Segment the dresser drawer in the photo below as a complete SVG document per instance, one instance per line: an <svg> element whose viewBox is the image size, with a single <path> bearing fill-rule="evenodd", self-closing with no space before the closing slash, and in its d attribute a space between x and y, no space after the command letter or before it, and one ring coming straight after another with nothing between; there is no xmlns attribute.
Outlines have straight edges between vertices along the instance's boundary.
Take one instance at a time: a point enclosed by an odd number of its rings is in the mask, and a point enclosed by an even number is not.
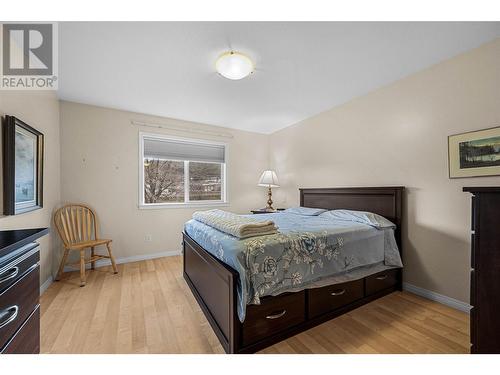
<svg viewBox="0 0 500 375"><path fill-rule="evenodd" d="M476 284L475 271L473 270L471 270L470 275L470 305L472 306L476 306Z"/></svg>
<svg viewBox="0 0 500 375"><path fill-rule="evenodd" d="M475 269L476 268L475 263L475 257L476 259L475 252L475 234L471 234L471 259L470 264L471 269Z"/></svg>
<svg viewBox="0 0 500 375"><path fill-rule="evenodd" d="M308 290L308 307L309 317L315 317L327 313L364 297L364 281L362 279L349 282L312 289Z"/></svg>
<svg viewBox="0 0 500 375"><path fill-rule="evenodd" d="M2 354L38 354L40 351L40 314L39 305L36 308L13 337L1 351Z"/></svg>
<svg viewBox="0 0 500 375"><path fill-rule="evenodd" d="M27 273L7 289L0 294L0 347L3 347L23 323L30 315L38 304L39 298L39 267L37 264L32 270Z"/></svg>
<svg viewBox="0 0 500 375"><path fill-rule="evenodd" d="M0 265L0 293L16 282L18 280L29 270L38 263L40 258L39 253L39 248L38 246L31 249L25 253L13 260L7 263Z"/></svg>
<svg viewBox="0 0 500 375"><path fill-rule="evenodd" d="M397 282L398 269L393 269L381 272L376 274L365 277L365 291L366 295L370 295L391 287L396 286Z"/></svg>
<svg viewBox="0 0 500 375"><path fill-rule="evenodd" d="M247 311L246 318L242 326L242 342L243 346L251 344L305 321L305 291L288 293L270 298L262 298L261 305L251 305L247 306Z"/></svg>
<svg viewBox="0 0 500 375"><path fill-rule="evenodd" d="M476 223L476 200L477 198L473 196L471 200L471 230L474 231L475 231Z"/></svg>
<svg viewBox="0 0 500 375"><path fill-rule="evenodd" d="M473 350L472 346L476 344L476 340L477 330L476 325L477 313L477 309L476 307L472 307L470 311L470 338L471 348L471 352L473 352Z"/></svg>

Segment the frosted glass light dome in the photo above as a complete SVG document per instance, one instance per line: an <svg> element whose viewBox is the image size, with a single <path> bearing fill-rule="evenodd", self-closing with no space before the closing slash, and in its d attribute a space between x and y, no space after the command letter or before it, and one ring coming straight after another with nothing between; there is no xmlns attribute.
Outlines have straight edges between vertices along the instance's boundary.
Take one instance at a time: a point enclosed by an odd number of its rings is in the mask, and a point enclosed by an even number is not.
<svg viewBox="0 0 500 375"><path fill-rule="evenodd" d="M219 56L216 62L216 69L219 74L226 78L233 80L238 80L246 77L254 71L254 65L251 59L247 56L241 53L233 51L229 51L231 52L226 52Z"/></svg>

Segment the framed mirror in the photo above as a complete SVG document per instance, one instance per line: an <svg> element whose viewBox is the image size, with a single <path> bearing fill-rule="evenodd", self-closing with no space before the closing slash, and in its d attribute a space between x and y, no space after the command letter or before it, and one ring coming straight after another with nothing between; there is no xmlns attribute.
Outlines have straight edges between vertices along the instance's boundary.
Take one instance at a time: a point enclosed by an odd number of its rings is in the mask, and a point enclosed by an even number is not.
<svg viewBox="0 0 500 375"><path fill-rule="evenodd" d="M14 215L42 208L43 204L43 153L44 143L43 134L25 123L16 117L7 115L4 118L2 130L3 146L3 207L4 215Z"/></svg>

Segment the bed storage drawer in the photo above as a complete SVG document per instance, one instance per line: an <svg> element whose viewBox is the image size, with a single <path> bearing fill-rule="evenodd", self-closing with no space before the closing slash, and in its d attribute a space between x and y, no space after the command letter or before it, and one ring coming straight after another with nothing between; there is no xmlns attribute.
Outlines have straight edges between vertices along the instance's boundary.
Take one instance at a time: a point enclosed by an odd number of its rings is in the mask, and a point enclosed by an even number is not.
<svg viewBox="0 0 500 375"><path fill-rule="evenodd" d="M397 282L398 269L391 269L381 272L377 273L373 275L367 276L365 279L365 294L370 295L391 287L396 286Z"/></svg>
<svg viewBox="0 0 500 375"><path fill-rule="evenodd" d="M364 279L347 282L308 290L309 295L308 302L308 307L309 317L316 317L334 310L364 297Z"/></svg>
<svg viewBox="0 0 500 375"><path fill-rule="evenodd" d="M24 322L32 313L38 304L39 292L39 288L33 285L39 286L39 267L37 264L33 269L26 274L14 284L0 294L0 348L4 346L6 342L10 339Z"/></svg>
<svg viewBox="0 0 500 375"><path fill-rule="evenodd" d="M279 296L271 297L261 299L261 305L251 305L247 306L246 318L242 326L242 342L243 346L251 344L299 324L305 321L305 291L289 293Z"/></svg>

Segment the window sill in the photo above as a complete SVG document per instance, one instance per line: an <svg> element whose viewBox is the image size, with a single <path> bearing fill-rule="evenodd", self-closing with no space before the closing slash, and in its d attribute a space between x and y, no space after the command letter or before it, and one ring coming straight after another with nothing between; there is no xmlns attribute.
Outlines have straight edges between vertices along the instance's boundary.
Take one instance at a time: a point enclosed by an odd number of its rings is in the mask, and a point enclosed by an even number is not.
<svg viewBox="0 0 500 375"><path fill-rule="evenodd" d="M229 207L229 202L190 202L188 203L171 203L149 204L141 204L137 207L140 209L150 210L159 209L182 208L200 208L223 207Z"/></svg>

